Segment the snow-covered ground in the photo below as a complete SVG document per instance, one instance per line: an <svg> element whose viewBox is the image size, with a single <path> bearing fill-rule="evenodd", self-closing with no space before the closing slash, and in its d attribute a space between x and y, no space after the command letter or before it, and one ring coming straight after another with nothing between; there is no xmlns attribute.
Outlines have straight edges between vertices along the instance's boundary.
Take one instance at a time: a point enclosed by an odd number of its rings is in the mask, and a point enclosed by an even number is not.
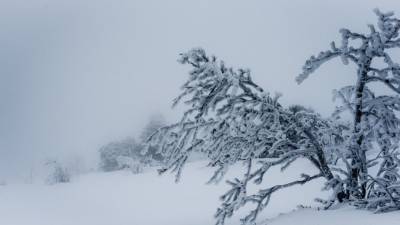
<svg viewBox="0 0 400 225"><path fill-rule="evenodd" d="M215 185L204 185L213 171L205 166L205 161L188 163L180 183L176 184L171 175L158 176L152 169L141 174L132 174L126 171L107 173L93 173L73 178L72 183L55 185L33 184L11 184L4 186L0 186L0 225L165 225L169 224L178 225L209 225L214 224L213 215L219 203L218 198L226 189L225 184ZM326 211L317 211L313 209L303 209L292 212L298 204L315 205L313 198L318 196L323 197L330 193L320 192L321 180L302 186L282 191L274 196L270 205L265 210L260 218L261 224L267 223L274 225L335 225L339 224L368 225L373 224L398 225L400 220L400 213L398 212L376 215L369 212L356 210L349 208L342 208ZM277 170L270 173L265 182L284 182L287 178L297 176L300 167L303 171L307 164L298 163L291 169L285 172L284 176ZM245 212L241 211L226 223L234 225L240 224L238 218ZM239 166L231 169L229 176L241 174Z"/></svg>
<svg viewBox="0 0 400 225"><path fill-rule="evenodd" d="M396 212L383 214L374 214L367 211L357 210L353 208L347 207L343 207L335 210L317 211L313 209L303 209L290 213L281 215L271 219L265 221L265 224L272 225L396 225L400 224L400 213Z"/></svg>

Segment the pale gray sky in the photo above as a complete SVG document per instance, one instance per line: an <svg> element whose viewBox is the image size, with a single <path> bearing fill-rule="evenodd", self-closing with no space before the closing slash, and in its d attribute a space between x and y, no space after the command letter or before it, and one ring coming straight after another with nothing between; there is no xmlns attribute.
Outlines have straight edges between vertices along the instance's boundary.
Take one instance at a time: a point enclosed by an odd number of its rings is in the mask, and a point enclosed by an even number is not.
<svg viewBox="0 0 400 225"><path fill-rule="evenodd" d="M223 59L230 65L252 68L254 80L271 92L279 91L284 94L282 101L287 104L298 103L308 105L327 115L332 109L331 93L333 89L350 82L354 79L352 67L344 67L338 62L328 64L299 87L294 81L294 77L299 73L304 60L312 54L328 48L331 40L339 40L338 30L343 26L360 32L367 31L366 23L376 23L372 9L378 7L383 10L392 10L400 14L400 2L396 0L344 0L326 1L304 0L255 1L215 0L192 1L186 0L120 0L0 0L0 176L13 175L24 176L30 164L49 156L80 154L86 157L92 156L99 146L112 140L135 134L143 127L149 115L155 112L163 112L171 122L179 116L179 109L173 112L170 108L171 100L176 96L188 70L176 62L179 53L194 47L200 46Z"/></svg>

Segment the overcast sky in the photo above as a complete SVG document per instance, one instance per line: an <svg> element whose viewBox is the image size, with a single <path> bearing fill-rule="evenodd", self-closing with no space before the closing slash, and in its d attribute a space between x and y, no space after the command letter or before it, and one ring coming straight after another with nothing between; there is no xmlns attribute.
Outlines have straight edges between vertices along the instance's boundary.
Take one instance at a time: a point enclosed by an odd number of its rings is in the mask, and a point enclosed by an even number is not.
<svg viewBox="0 0 400 225"><path fill-rule="evenodd" d="M392 10L400 14L400 2L396 0L370 0L300 1L291 0L261 1L207 0L200 1L178 0L121 0L0 0L0 177L13 175L26 176L29 166L49 156L54 157L77 154L86 157L93 157L98 147L110 141L137 134L152 113L162 112L170 122L179 117L179 110L170 110L171 100L178 94L180 85L185 81L187 69L176 62L178 54L193 47L201 47L225 60L228 65L250 68L253 73L253 79L272 93L278 91L284 94L282 100L285 104L299 103L311 106L327 116L333 108L331 90L354 80L354 67L344 67L337 61L325 66L302 85L297 85L294 80L306 58L328 48L331 40L339 40L338 29L345 27L361 32L367 31L366 24L376 22L372 9L378 7L382 10Z"/></svg>

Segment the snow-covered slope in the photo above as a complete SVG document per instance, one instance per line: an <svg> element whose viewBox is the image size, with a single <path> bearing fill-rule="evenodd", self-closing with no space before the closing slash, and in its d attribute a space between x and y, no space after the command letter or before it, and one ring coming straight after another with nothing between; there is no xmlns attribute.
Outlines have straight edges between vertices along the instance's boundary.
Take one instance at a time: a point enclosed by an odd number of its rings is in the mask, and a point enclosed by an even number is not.
<svg viewBox="0 0 400 225"><path fill-rule="evenodd" d="M77 177L70 184L60 184L51 186L40 184L10 184L6 186L0 186L0 225L165 225L169 224L178 225L207 225L214 224L213 215L219 203L218 198L226 189L225 184L215 185L204 185L213 171L205 166L205 162L194 162L187 165L180 183L176 184L170 175L158 176L155 171L147 171L142 174L135 175L128 172L98 173L93 173ZM270 206L266 208L260 219L274 225L325 225L342 224L363 225L376 224L395 225L399 224L400 216L399 212L377 215L368 212L351 209L342 209L327 211L318 211L311 209L305 209L288 214L299 204L312 205L314 197L328 195L320 192L321 181L316 181L306 185L283 191L274 196ZM272 171L266 182L283 182L289 177L297 176L298 168L304 169L308 165L299 163L283 175L278 171ZM238 216L243 216L244 211L240 211L237 215L226 223L234 225L239 224ZM232 169L229 176L241 174L239 166ZM279 216L280 213L288 213Z"/></svg>

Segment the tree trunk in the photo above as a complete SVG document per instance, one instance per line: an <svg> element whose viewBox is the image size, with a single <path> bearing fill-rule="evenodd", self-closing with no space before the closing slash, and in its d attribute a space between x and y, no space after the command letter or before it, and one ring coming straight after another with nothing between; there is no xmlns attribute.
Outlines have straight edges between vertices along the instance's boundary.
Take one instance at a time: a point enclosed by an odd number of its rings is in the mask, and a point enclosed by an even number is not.
<svg viewBox="0 0 400 225"><path fill-rule="evenodd" d="M364 137L361 131L361 126L363 114L363 106L364 90L367 82L367 78L369 69L371 62L371 58L364 55L360 57L364 58L359 67L358 72L358 79L356 84L355 95L356 101L355 105L354 116L354 135L356 139L351 150L353 155L351 177L352 180L351 183L352 188L357 189L360 187L361 189L359 194L361 194L360 198L364 198L366 193L366 184L365 182L367 174L366 155L366 150L362 147L364 139Z"/></svg>

